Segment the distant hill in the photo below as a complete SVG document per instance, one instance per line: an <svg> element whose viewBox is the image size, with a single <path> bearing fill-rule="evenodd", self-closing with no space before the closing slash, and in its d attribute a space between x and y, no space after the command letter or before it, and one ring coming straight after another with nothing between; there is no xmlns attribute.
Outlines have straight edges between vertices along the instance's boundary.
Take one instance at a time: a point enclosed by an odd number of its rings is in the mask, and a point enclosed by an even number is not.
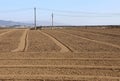
<svg viewBox="0 0 120 81"><path fill-rule="evenodd" d="M0 26L17 26L22 25L33 26L33 21L23 22L18 22L12 21L0 20ZM51 22L47 21L37 21L37 25L40 26L50 26L51 24ZM54 22L54 25L61 25L61 23Z"/></svg>
<svg viewBox="0 0 120 81"><path fill-rule="evenodd" d="M51 26L52 22L51 24L51 21L38 21L36 22L38 26ZM54 25L63 25L63 23L54 22ZM33 21L27 21L29 22L25 22L28 23L33 23Z"/></svg>
<svg viewBox="0 0 120 81"><path fill-rule="evenodd" d="M25 23L18 22L10 21L0 20L0 26L8 26L21 25L29 25L31 24Z"/></svg>

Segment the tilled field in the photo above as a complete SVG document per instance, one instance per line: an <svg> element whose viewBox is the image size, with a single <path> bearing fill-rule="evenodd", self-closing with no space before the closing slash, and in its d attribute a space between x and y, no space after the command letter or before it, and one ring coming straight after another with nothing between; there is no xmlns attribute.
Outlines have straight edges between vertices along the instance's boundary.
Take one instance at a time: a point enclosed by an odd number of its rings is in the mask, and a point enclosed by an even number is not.
<svg viewBox="0 0 120 81"><path fill-rule="evenodd" d="M97 33L97 35L89 33L90 32L83 32L75 30L45 30L39 31L41 30L27 30L24 29L20 30L15 30L2 35L0 40L2 44L0 48L1 50L3 45L4 52L0 50L0 80L3 81L120 81L120 53L119 44L115 43L114 44L115 40L120 39L118 38L114 39L113 38L113 43L108 40L112 40L112 36L108 37L109 36L104 35L103 39L101 35L100 34L100 39ZM2 42L7 42L5 41L9 42L7 46ZM16 51L12 51L10 50L14 50L17 49ZM118 47L116 46L114 45L118 45ZM12 46L10 47L6 47L8 46ZM107 44L103 43L106 42ZM91 35L93 36L88 36Z"/></svg>
<svg viewBox="0 0 120 81"><path fill-rule="evenodd" d="M65 32L70 33L70 34L79 36L87 38L93 40L104 42L104 45L106 42L106 45L111 46L113 45L111 44L116 45L120 46L120 41L117 40L120 40L120 38L118 37L113 36L109 35L98 34L89 32L82 31L68 30L62 30L62 32ZM102 43L101 42L101 44L102 44ZM110 44L107 44L108 43Z"/></svg>
<svg viewBox="0 0 120 81"><path fill-rule="evenodd" d="M0 34L1 34L8 31L7 29L0 29Z"/></svg>
<svg viewBox="0 0 120 81"><path fill-rule="evenodd" d="M97 42L95 41L97 41L94 37L95 40L94 41L91 39L92 40L79 36L78 35L83 35L80 33L75 31L76 34L77 32L77 35L71 35L73 34L71 34L66 31L65 33L62 29L61 31L59 30L46 30L43 32L45 32L49 34L57 39L63 43L65 44L63 45L65 45L73 51L76 52L103 52L110 51L108 52L113 51L119 51L120 49L120 48L114 47L110 45L105 44ZM85 36L89 36L90 34L86 35ZM74 31L70 32L73 33L73 32ZM84 35L84 33L82 34Z"/></svg>
<svg viewBox="0 0 120 81"><path fill-rule="evenodd" d="M61 48L54 43L50 38L42 34L38 31L36 31L32 30L34 31L29 31L28 38L28 47L26 51L29 52L59 52Z"/></svg>
<svg viewBox="0 0 120 81"><path fill-rule="evenodd" d="M102 59L96 58L94 59L90 58L92 59L86 58L72 58L66 59L68 58L49 58L51 59L46 58L48 59L44 58L39 59L41 58L33 58L31 59L0 59L1 63L0 65L50 65L48 66L53 65L62 65L60 66L65 65L70 65L68 66L72 65L70 66L74 65L72 66L76 65L80 65L83 66L81 65L86 66L84 65L89 66L120 66L120 61L119 63L120 60L118 59Z"/></svg>
<svg viewBox="0 0 120 81"><path fill-rule="evenodd" d="M120 37L120 31L119 33L120 29L118 28L78 28L80 29L76 28L78 29L72 29L75 30L80 31L84 31L93 33L106 35L114 37Z"/></svg>
<svg viewBox="0 0 120 81"><path fill-rule="evenodd" d="M89 81L95 80L110 81L119 81L120 73L119 74L120 67L119 69L120 59L120 54L118 53L114 54L116 53L78 53L42 53L44 54L36 53L1 53L0 56L0 78L3 79L12 79L21 80L22 78L22 81L25 80L37 80L58 81L65 80L82 81L82 80ZM108 56L110 57L107 57Z"/></svg>
<svg viewBox="0 0 120 81"><path fill-rule="evenodd" d="M18 45L20 41L20 37L21 37L23 32L25 31L23 30L12 30L12 32L9 32L2 36L0 36L0 52L10 52L18 47Z"/></svg>

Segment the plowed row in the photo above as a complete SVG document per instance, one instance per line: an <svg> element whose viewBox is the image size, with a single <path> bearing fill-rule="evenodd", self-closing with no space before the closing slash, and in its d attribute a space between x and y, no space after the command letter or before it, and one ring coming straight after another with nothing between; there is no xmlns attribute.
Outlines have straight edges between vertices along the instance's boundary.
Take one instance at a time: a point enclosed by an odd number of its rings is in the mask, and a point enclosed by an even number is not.
<svg viewBox="0 0 120 81"><path fill-rule="evenodd" d="M117 40L120 40L120 38L118 37L111 36L107 35L99 34L88 32L81 31L69 30L62 30L62 31L72 34L79 36L85 37L90 39L104 42L116 45L119 45L120 47L120 41Z"/></svg>
<svg viewBox="0 0 120 81"><path fill-rule="evenodd" d="M60 51L60 47L55 44L51 39L37 31L29 31L28 38L28 45L27 52L59 52Z"/></svg>
<svg viewBox="0 0 120 81"><path fill-rule="evenodd" d="M116 40L120 38L114 38L112 42L112 36L107 36L102 34L98 35L92 34L88 32L83 32L75 30L67 30L63 29L65 30L42 30L41 32L33 30L29 30L25 32L25 30L16 30L8 33L2 36L1 37L0 42L2 43L3 47L4 48L0 47L0 49L1 49L5 50L3 51L0 50L0 80L5 81L120 81L120 49L115 47L110 44L109 45L105 44L101 44L100 42L104 42L115 44L119 46L116 41ZM12 52L10 51L21 47L19 45L21 41L22 45L24 41L24 44L22 48L25 48L25 50L21 52L20 51ZM63 47L67 48L69 52L61 52L62 47ZM101 41L97 42L91 40ZM58 46L61 45L63 46Z"/></svg>
<svg viewBox="0 0 120 81"><path fill-rule="evenodd" d="M0 55L0 78L9 79L20 79L23 81L26 79L37 80L35 79L50 81L50 80L55 81L71 80L75 81L76 79L77 81L84 80L88 81L90 80L94 80L111 81L115 81L119 80L120 74L120 70L119 66L120 62L119 56L120 54L108 53L85 53L87 54L81 53L43 53L44 54L40 53L3 53L1 54ZM105 55L104 58L102 58L104 57L100 55ZM108 56L110 57L105 57ZM116 56L118 57L115 57Z"/></svg>
<svg viewBox="0 0 120 81"><path fill-rule="evenodd" d="M108 52L113 51L119 51L120 49L113 47L109 45L106 45L102 44L87 40L83 39L82 39L79 37L77 37L65 32L65 34L63 30L61 31L63 32L56 30L46 30L43 32L45 32L51 35L57 39L62 42L68 47L75 52L103 52L110 51ZM75 31L75 33L79 34L81 37L82 34L78 32ZM69 32L73 33L73 31L71 32L70 30ZM90 36L88 35L90 34L86 35L84 36Z"/></svg>
<svg viewBox="0 0 120 81"><path fill-rule="evenodd" d="M101 35L102 35L113 37L117 37L115 38L120 37L120 31L119 33L120 29L118 28L76 28L78 29L74 28L72 30L78 31L82 31L96 34Z"/></svg>
<svg viewBox="0 0 120 81"><path fill-rule="evenodd" d="M0 29L0 34L1 34L5 32L9 30L5 29Z"/></svg>
<svg viewBox="0 0 120 81"><path fill-rule="evenodd" d="M23 32L25 31L23 30L15 30L11 32L4 35L0 37L0 52L11 52L13 50L17 48L20 41L20 37L21 37Z"/></svg>
<svg viewBox="0 0 120 81"><path fill-rule="evenodd" d="M77 65L81 65L86 66L84 65L89 66L120 66L120 59L114 60L116 59L98 59L100 58L93 59L85 58L87 59L83 58L82 59L78 58L67 59L65 58L66 59L62 58L54 58L48 59L44 58L42 59L38 58L40 59L7 59L9 60L5 59L0 60L1 62L0 66L1 65L49 65L47 66L54 65L70 65L68 66L72 65L70 66L74 65L73 66Z"/></svg>

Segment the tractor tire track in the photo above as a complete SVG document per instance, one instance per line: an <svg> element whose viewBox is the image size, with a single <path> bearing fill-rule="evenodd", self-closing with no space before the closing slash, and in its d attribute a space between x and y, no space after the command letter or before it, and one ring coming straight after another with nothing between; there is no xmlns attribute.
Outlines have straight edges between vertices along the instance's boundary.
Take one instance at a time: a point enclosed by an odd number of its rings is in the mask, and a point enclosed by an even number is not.
<svg viewBox="0 0 120 81"><path fill-rule="evenodd" d="M120 46L118 45L113 44L111 43L99 41L88 38L80 36L70 33L62 31L56 31L59 32L71 35L72 36L85 40L97 43L105 45L114 47L120 49Z"/></svg>
<svg viewBox="0 0 120 81"><path fill-rule="evenodd" d="M93 69L106 70L114 70L119 72L120 68L119 66L93 66L79 65L0 65L0 68L5 68L3 69L8 68L24 68L22 69L27 68L61 68L59 69L66 68L74 68L77 69L75 68L80 69Z"/></svg>
<svg viewBox="0 0 120 81"><path fill-rule="evenodd" d="M29 46L28 42L29 44L28 39L29 31L27 31L26 37L25 42L26 40L24 50L25 53L28 49L28 44Z"/></svg>
<svg viewBox="0 0 120 81"><path fill-rule="evenodd" d="M55 41L53 42L61 48L60 52L62 53L72 51L62 43L57 40L57 39L50 35L48 35L48 34L41 31L39 31L39 32L48 37L53 41Z"/></svg>
<svg viewBox="0 0 120 81"><path fill-rule="evenodd" d="M0 34L0 37L4 35L12 32L16 30L9 30Z"/></svg>
<svg viewBox="0 0 120 81"><path fill-rule="evenodd" d="M77 75L79 76L75 75L18 75L20 76L16 75L0 75L0 79L1 79L5 81L11 80L9 81L13 80L11 81L15 80L26 81L26 80L33 81L37 81L35 80L39 81L37 80L42 81L99 81L97 80L104 81L119 81L120 79L120 77L116 77L102 76L94 76L88 75L90 76L86 75L85 76L81 75ZM103 80L100 80L101 79Z"/></svg>
<svg viewBox="0 0 120 81"><path fill-rule="evenodd" d="M0 74L4 75L8 75L6 74L11 75L44 75L42 74L47 75L68 75L72 76L70 75L75 76L73 75L79 76L77 75L81 76L85 76L84 75L88 76L92 75L93 76L99 76L114 77L120 77L120 72L119 74L120 67L118 66L90 66L74 65L70 66L72 65L3 65L5 66L0 66Z"/></svg>
<svg viewBox="0 0 120 81"><path fill-rule="evenodd" d="M11 51L12 52L24 52L26 48L26 42L28 31L28 29L26 29L22 36L21 36L19 45L17 46L19 47Z"/></svg>

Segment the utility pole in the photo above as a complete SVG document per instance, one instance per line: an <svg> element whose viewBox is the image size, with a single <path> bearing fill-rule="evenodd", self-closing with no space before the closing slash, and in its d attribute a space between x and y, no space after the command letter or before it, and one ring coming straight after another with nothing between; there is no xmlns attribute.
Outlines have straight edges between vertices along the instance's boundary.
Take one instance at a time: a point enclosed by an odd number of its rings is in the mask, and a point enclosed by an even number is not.
<svg viewBox="0 0 120 81"><path fill-rule="evenodd" d="M54 14L52 12L52 28L54 25Z"/></svg>
<svg viewBox="0 0 120 81"><path fill-rule="evenodd" d="M36 24L36 6L34 9L34 25L35 31L37 29Z"/></svg>

